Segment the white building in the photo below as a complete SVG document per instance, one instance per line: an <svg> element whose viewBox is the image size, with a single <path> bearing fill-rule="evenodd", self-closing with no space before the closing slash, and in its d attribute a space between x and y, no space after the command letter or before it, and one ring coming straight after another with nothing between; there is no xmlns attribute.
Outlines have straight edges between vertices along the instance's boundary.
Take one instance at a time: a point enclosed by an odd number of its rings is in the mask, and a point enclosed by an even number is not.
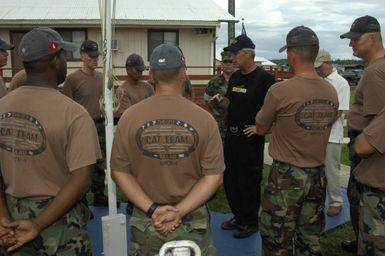
<svg viewBox="0 0 385 256"><path fill-rule="evenodd" d="M125 75L124 65L127 56L132 53L140 54L147 63L152 49L163 42L169 42L177 44L184 51L189 69L188 74L212 74L215 60L215 42L221 22L237 21L234 17L211 0L116 0L116 8L113 35L114 42L113 63L116 75ZM17 53L17 48L23 35L33 27L42 26L48 26L59 31L65 40L71 41L80 45L83 40L90 39L98 42L100 47L102 42L100 13L98 4L99 0L1 0L0 9L0 36L16 45L16 49L11 54L7 68L21 68L22 65ZM68 67L80 67L79 52L68 53ZM5 70L5 76L11 76L10 70Z"/></svg>

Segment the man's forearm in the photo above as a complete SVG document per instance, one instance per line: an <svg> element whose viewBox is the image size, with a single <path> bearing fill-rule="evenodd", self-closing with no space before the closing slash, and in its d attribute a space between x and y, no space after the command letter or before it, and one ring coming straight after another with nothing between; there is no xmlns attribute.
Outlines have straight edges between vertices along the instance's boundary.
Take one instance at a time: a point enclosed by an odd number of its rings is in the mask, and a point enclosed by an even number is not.
<svg viewBox="0 0 385 256"><path fill-rule="evenodd" d="M90 165L76 170L72 172L69 180L59 192L53 200L41 214L34 219L34 222L39 228L41 230L45 228L67 213L80 199L88 190L91 183L91 179L94 166Z"/></svg>
<svg viewBox="0 0 385 256"><path fill-rule="evenodd" d="M0 174L0 207L0 217L4 217L8 219L10 219L10 217L7 205L5 199L5 190L4 181L3 183L2 175ZM0 173L1 173L1 171L0 169Z"/></svg>
<svg viewBox="0 0 385 256"><path fill-rule="evenodd" d="M137 181L136 178L129 174L125 172L121 171L115 171L115 170L111 172L111 174L112 178L128 199L138 208L145 212L149 209L153 202L143 190Z"/></svg>
<svg viewBox="0 0 385 256"><path fill-rule="evenodd" d="M261 136L262 136L270 132L271 126L266 126L256 123L256 133Z"/></svg>
<svg viewBox="0 0 385 256"><path fill-rule="evenodd" d="M219 187L223 182L223 173L219 174L213 175L207 175L201 178L194 186L185 198L181 202L176 205L176 208L180 211L181 217L194 210L203 204L206 203L209 198L217 191Z"/></svg>
<svg viewBox="0 0 385 256"><path fill-rule="evenodd" d="M354 145L354 151L359 155L363 157L367 156L376 152L376 149L366 140L365 136L361 133L360 135L356 137Z"/></svg>

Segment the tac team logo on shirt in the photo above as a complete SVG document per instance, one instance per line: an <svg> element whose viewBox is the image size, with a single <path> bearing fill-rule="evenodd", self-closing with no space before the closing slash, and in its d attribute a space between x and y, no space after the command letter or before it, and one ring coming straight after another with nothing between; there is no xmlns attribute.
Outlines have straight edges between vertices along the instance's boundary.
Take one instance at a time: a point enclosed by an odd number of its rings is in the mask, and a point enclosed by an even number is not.
<svg viewBox="0 0 385 256"><path fill-rule="evenodd" d="M193 152L195 151L199 139L196 130L190 125L184 121L171 119L157 119L159 120L154 120L144 123L138 130L136 134L136 141L138 146L144 155L162 160L175 160L187 157Z"/></svg>
<svg viewBox="0 0 385 256"><path fill-rule="evenodd" d="M16 156L30 156L37 155L41 153L45 150L46 146L46 137L44 129L37 119L29 115L22 113L12 112L3 113L0 117L0 148L1 148L10 152Z"/></svg>
<svg viewBox="0 0 385 256"><path fill-rule="evenodd" d="M247 87L246 89L244 85L239 85L241 86L235 86L232 88L232 92L239 93L247 93Z"/></svg>
<svg viewBox="0 0 385 256"><path fill-rule="evenodd" d="M295 115L295 120L298 125L303 128L307 130L316 131L321 131L326 129L331 126L334 122L337 114L337 109L336 105L332 102L328 100L324 99L314 99L305 102L297 111Z"/></svg>

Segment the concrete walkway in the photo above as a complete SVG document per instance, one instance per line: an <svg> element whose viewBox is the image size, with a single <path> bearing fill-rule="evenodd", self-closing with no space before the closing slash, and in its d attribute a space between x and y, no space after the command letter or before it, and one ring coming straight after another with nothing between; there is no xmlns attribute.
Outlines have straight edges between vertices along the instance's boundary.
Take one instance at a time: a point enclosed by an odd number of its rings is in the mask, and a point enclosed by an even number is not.
<svg viewBox="0 0 385 256"><path fill-rule="evenodd" d="M346 188L347 188L349 178L350 174L350 166L344 165L341 164L340 181L340 183L341 187ZM269 154L268 151L269 142L265 144L264 156L264 160L265 164L270 165L272 164L272 159ZM350 138L344 138L344 143L348 143L349 139Z"/></svg>

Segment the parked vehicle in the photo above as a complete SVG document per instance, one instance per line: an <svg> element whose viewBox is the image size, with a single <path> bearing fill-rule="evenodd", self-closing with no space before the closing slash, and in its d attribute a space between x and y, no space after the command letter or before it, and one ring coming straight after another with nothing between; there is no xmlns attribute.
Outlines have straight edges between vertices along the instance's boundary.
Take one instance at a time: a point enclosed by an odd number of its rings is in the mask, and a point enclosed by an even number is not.
<svg viewBox="0 0 385 256"><path fill-rule="evenodd" d="M342 75L348 82L350 86L356 86L361 78L363 73L363 70L359 69L354 69L356 70L351 69L347 69L341 73L341 77Z"/></svg>

